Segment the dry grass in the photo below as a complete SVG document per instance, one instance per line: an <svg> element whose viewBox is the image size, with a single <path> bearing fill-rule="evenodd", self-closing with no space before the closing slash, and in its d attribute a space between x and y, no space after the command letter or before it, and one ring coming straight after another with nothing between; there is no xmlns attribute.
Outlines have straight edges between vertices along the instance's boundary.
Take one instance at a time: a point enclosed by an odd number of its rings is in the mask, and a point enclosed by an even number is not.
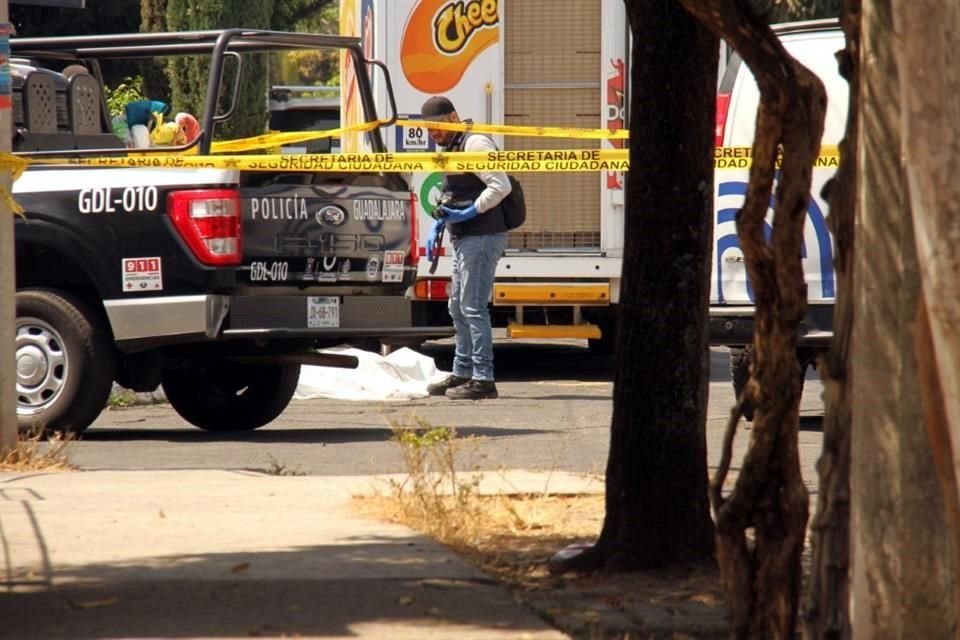
<svg viewBox="0 0 960 640"><path fill-rule="evenodd" d="M594 541L601 530L605 511L603 495L500 494L483 496L478 490L479 474L457 472L458 453L473 444L472 439L458 439L454 429L433 427L420 421L417 429L402 429L393 424L394 436L407 469L405 480L391 483L389 492L357 499L357 505L366 515L404 524L448 546L486 572L512 588L515 596L540 614L547 621L575 638L594 639L727 637L718 572L712 569L585 576L554 576L546 568L551 555L571 544Z"/></svg>
<svg viewBox="0 0 960 640"><path fill-rule="evenodd" d="M71 471L77 468L69 462L68 448L73 439L71 435L65 435L59 432L48 435L39 430L34 432L20 434L16 447L0 457L0 471Z"/></svg>

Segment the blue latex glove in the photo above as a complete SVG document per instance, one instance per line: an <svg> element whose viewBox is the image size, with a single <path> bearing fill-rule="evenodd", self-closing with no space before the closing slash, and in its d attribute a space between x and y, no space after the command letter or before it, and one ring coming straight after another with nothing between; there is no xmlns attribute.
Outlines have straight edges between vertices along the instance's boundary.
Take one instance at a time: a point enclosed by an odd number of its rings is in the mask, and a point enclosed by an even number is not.
<svg viewBox="0 0 960 640"><path fill-rule="evenodd" d="M439 220L434 222L428 235L426 246L428 260L432 261L439 248L437 241L440 234L443 229L445 224L445 220Z"/></svg>
<svg viewBox="0 0 960 640"><path fill-rule="evenodd" d="M462 209L456 209L443 206L440 207L443 214L443 221L455 224L469 220L477 216L478 212L474 204Z"/></svg>

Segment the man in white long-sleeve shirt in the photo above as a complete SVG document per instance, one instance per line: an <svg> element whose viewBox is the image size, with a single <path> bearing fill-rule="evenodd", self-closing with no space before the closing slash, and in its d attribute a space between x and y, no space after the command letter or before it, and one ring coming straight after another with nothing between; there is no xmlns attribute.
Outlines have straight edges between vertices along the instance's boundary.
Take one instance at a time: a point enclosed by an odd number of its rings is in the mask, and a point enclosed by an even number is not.
<svg viewBox="0 0 960 640"><path fill-rule="evenodd" d="M456 347L452 374L442 381L428 386L430 395L444 395L452 399L489 399L499 397L494 380L492 330L488 307L498 260L502 256L507 244L507 229L500 204L512 188L504 172L449 173L444 177L443 192L447 203L438 208L439 218L434 224L427 243L428 256L432 257L437 250L437 239L444 225L448 229L453 248L451 289L449 308L456 332ZM490 138L480 134L429 129L430 137L445 151L497 151L496 146ZM450 99L439 96L426 100L420 114L425 120L440 122L461 122Z"/></svg>

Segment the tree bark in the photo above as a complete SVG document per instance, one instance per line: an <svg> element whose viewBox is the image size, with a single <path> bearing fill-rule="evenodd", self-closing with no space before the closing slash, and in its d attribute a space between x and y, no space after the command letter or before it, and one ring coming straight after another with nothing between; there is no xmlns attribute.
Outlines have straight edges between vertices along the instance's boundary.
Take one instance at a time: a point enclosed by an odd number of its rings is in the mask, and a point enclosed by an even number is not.
<svg viewBox="0 0 960 640"><path fill-rule="evenodd" d="M701 563L714 558L713 531L707 494L706 407L709 372L707 329L710 254L712 241L713 124L719 41L671 0L638 0L625 3L634 37L631 70L631 169L628 175L619 345L614 384L614 405L606 480L606 517L597 543L586 553L554 566L554 570L630 570Z"/></svg>
<svg viewBox="0 0 960 640"><path fill-rule="evenodd" d="M864 5L862 86L863 124L857 211L857 248L854 261L855 301L857 309L851 358L858 368L853 378L853 398L857 409L852 422L851 490L856 499L852 509L851 546L852 634L858 638L944 638L952 634L951 568L944 530L943 502L935 475L928 472L934 462L924 432L914 336L919 290L919 276L904 169L900 155L889 151L901 147L901 85L911 73L899 74L890 35L893 30L890 0L875 0Z"/></svg>
<svg viewBox="0 0 960 640"><path fill-rule="evenodd" d="M955 40L960 24L960 8L956 3L892 0L893 48L900 53L903 153L922 287L918 334L918 364L923 385L923 407L942 491L945 498L953 560L960 558L960 532L957 478L960 467L960 297L960 185L957 181L960 159L957 123L960 119L960 77ZM949 466L941 453L944 448L949 452Z"/></svg>
<svg viewBox="0 0 960 640"><path fill-rule="evenodd" d="M7 301L0 310L0 361L10 363L16 361L16 316L15 306L16 289L15 274L16 266L14 233L14 215L6 198L0 197L0 299ZM16 369L5 365L0 372L0 459L15 450L18 442L16 377ZM12 172L9 166L0 175L0 188L7 194L12 192ZM10 107L0 110L0 127L8 131L12 126L13 113ZM8 22L8 1L0 0L0 23ZM0 144L0 153L11 153L11 140L7 135ZM12 98L8 84L2 95L6 98Z"/></svg>
<svg viewBox="0 0 960 640"><path fill-rule="evenodd" d="M720 468L711 483L711 499L717 519L717 554L731 612L734 637L790 638L794 633L801 580L801 562L808 512L808 495L800 473L798 443L800 385L796 361L796 329L806 310L806 291L800 259L803 229L811 184L812 167L819 152L827 95L818 77L791 58L764 20L743 0L730 2L678 0L689 11L725 39L742 57L758 82L760 101L746 202L737 217L738 235L755 292L754 363L745 395L755 408L751 441L733 490L727 498L721 493L730 461L730 446L739 416L735 413L729 426ZM781 148L780 180L777 187L771 243L764 239L763 228Z"/></svg>
<svg viewBox="0 0 960 640"><path fill-rule="evenodd" d="M818 463L819 487L817 514L812 524L813 568L804 608L806 638L838 639L849 638L851 633L849 604L850 476L852 405L851 346L855 307L853 286L854 224L857 187L857 151L859 135L860 51L861 0L845 0L841 17L841 25L846 36L846 47L838 53L839 71L850 85L845 135L839 146L840 160L837 172L825 188L829 209L828 221L836 244L835 268L838 290L834 310L834 335L829 350L818 366L824 389L825 416L822 454Z"/></svg>

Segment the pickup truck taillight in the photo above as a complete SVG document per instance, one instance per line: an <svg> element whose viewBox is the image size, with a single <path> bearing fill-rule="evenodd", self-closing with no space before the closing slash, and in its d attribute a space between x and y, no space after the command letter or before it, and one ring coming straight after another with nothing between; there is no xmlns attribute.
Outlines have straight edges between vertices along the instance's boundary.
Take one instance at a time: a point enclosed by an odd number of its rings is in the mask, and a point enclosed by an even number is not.
<svg viewBox="0 0 960 640"><path fill-rule="evenodd" d="M730 103L731 95L728 93L721 93L717 95L716 102L715 131L715 146L719 147L723 146L726 122Z"/></svg>
<svg viewBox="0 0 960 640"><path fill-rule="evenodd" d="M238 190L218 189L216 190L193 190L172 192L168 197L168 212L181 236L201 263L209 265L236 265L241 263L242 256L241 233L241 208Z"/></svg>

